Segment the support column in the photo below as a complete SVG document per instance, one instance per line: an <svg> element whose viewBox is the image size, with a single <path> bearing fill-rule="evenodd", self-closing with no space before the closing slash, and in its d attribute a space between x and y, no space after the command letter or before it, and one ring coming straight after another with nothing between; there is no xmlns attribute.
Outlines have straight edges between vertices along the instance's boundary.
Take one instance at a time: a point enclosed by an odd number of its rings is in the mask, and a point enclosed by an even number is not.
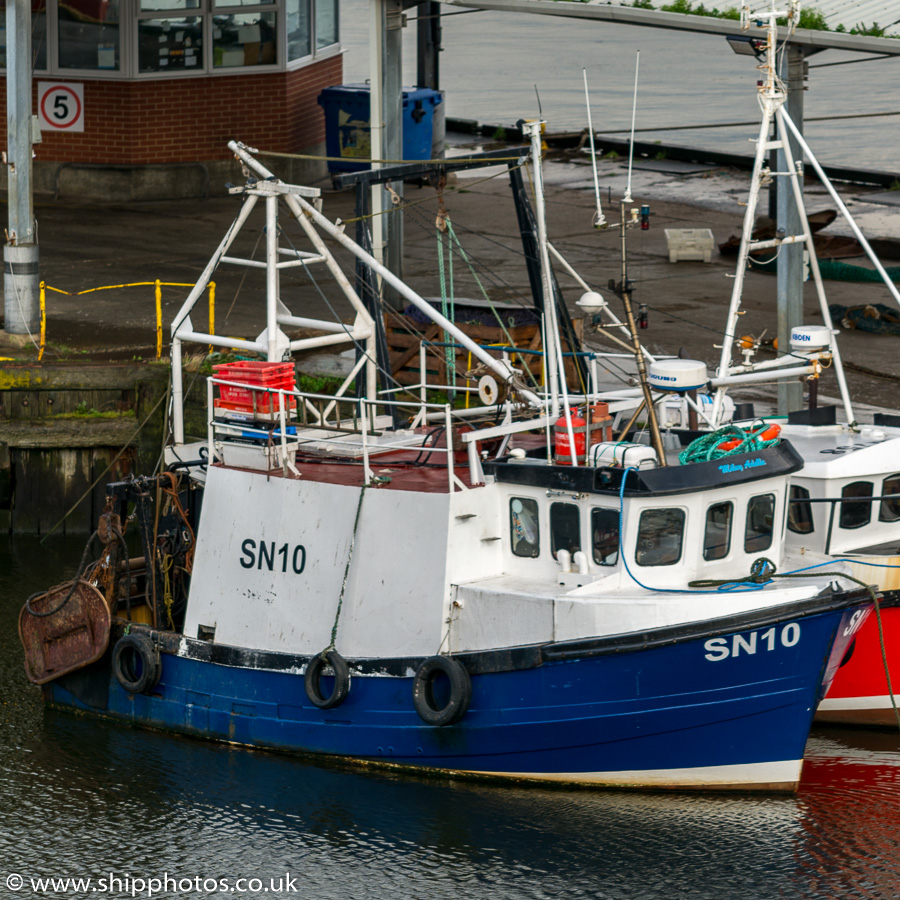
<svg viewBox="0 0 900 900"><path fill-rule="evenodd" d="M417 87L439 91L440 76L439 56L441 45L440 3L433 0L427 0L418 4L417 11Z"/></svg>
<svg viewBox="0 0 900 900"><path fill-rule="evenodd" d="M803 324L803 256L805 245L801 243L781 245L777 266L777 333L779 350L783 353L789 350L791 328ZM787 94L785 110L802 133L806 61L802 47L789 43L782 57L780 76L786 86ZM803 233L800 216L787 176L779 176L777 180L777 230L780 235L797 235ZM778 381L778 413L782 415L803 408L803 384L797 381ZM794 136L782 135L789 140L793 158L798 161L804 158ZM783 150L777 150L777 172L787 172L787 164ZM799 183L802 191L803 180L800 176Z"/></svg>
<svg viewBox="0 0 900 900"><path fill-rule="evenodd" d="M5 332L12 335L36 335L40 327L39 288L39 258L32 198L32 135L31 0L7 0L6 10L7 62L7 108L8 134L7 155L9 184L7 242L4 246L4 294Z"/></svg>
<svg viewBox="0 0 900 900"><path fill-rule="evenodd" d="M402 0L384 0L385 10L382 105L382 158L395 161L403 160L402 57L402 32L404 16ZM403 211L393 211L385 214L385 264L390 271L403 279ZM384 301L395 308L401 308L405 305L395 291L387 285L384 291ZM383 205L387 211L393 208L392 195L384 189ZM401 180L391 184L392 191L402 199L403 195L403 184Z"/></svg>

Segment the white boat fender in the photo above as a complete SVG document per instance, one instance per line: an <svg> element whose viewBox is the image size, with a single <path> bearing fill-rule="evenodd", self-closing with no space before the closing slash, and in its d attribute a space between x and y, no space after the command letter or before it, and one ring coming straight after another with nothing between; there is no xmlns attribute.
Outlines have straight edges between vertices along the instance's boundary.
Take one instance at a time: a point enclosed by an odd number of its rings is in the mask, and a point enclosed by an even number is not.
<svg viewBox="0 0 900 900"><path fill-rule="evenodd" d="M140 694L149 692L158 684L161 674L161 662L158 648L147 635L139 632L130 632L123 635L114 646L112 657L112 669L116 679L124 690L131 694Z"/></svg>
<svg viewBox="0 0 900 900"><path fill-rule="evenodd" d="M313 657L307 666L304 678L304 684L307 697L313 705L321 709L332 709L343 703L349 693L351 679L349 667L345 659L334 648L322 652ZM333 689L329 695L324 695L321 688L321 680L324 674L326 665L330 666L333 672L334 682Z"/></svg>
<svg viewBox="0 0 900 900"><path fill-rule="evenodd" d="M413 702L417 713L426 724L438 726L452 725L460 721L467 712L471 699L471 683L469 673L463 664L455 658L444 656L434 656L424 660L417 668L413 682ZM443 707L437 707L434 696L434 682L441 675L447 676L450 686L449 698Z"/></svg>

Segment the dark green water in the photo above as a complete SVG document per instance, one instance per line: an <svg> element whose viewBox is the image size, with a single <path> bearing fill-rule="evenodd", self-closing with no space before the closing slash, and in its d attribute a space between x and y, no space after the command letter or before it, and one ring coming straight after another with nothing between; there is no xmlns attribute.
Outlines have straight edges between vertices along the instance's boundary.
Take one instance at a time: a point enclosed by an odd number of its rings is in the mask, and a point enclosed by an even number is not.
<svg viewBox="0 0 900 900"><path fill-rule="evenodd" d="M16 628L20 603L30 592L62 580L81 555L81 540L49 542L0 538L0 897L231 897L404 898L684 898L717 900L783 898L900 898L900 736L888 732L818 731L810 742L803 790L795 797L664 795L586 791L570 792L442 782L316 765L303 760L206 744L43 709L39 691L25 680ZM36 893L29 880L36 877L93 878L88 888ZM22 875L26 886L15 892L6 883L10 873ZM203 888L203 879L227 880L227 890ZM170 877L168 888L132 881ZM260 879L233 889L237 879ZM120 880L108 891L109 873Z"/></svg>

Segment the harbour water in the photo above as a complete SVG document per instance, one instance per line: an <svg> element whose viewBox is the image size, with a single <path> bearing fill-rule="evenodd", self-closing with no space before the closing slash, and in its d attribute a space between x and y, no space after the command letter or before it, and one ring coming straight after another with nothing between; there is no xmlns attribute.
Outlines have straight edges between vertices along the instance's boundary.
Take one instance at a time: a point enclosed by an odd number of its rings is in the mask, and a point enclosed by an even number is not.
<svg viewBox="0 0 900 900"><path fill-rule="evenodd" d="M482 11L443 17L443 51L440 56L441 88L446 91L447 115L505 125L539 114L535 89L539 92L543 114L553 131L580 130L586 127L582 68L588 69L594 130L622 129L615 136L625 138L631 119L636 53L640 49L640 76L636 127L643 130L640 139L752 155L759 119L755 87L758 76L753 57L735 55L723 37L547 16ZM815 118L900 111L900 57L844 66L831 64L866 56L829 50L809 57L809 82L804 97L807 140L822 162L894 172L900 115L815 122ZM367 0L344 0L342 7L342 40L346 48L344 74L346 83L368 80L369 13ZM415 23L411 20L404 33L404 84L414 84L416 72ZM753 122L744 127L667 130L688 125L707 126L733 122Z"/></svg>
<svg viewBox="0 0 900 900"><path fill-rule="evenodd" d="M39 896L31 878L90 878L91 883L43 894L61 897L157 897L270 896L311 898L523 898L580 897L645 900L652 898L792 898L900 898L900 734L879 731L817 730L809 744L803 786L798 796L732 796L553 790L426 779L210 744L43 709L39 690L26 682L16 632L18 611L27 594L70 575L82 551L81 539L0 538L0 845L0 897Z"/></svg>

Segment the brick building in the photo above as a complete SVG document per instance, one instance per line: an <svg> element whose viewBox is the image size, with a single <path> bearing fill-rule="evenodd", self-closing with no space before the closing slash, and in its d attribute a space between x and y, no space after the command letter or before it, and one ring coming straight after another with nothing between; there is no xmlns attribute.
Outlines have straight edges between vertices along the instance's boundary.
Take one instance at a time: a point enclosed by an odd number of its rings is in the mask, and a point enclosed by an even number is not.
<svg viewBox="0 0 900 900"><path fill-rule="evenodd" d="M42 141L35 149L35 189L122 199L192 196L215 190L234 173L225 142L232 138L269 151L324 154L324 116L315 99L324 87L342 82L342 57L339 41L338 0L32 0L34 78L33 111L42 118ZM301 181L323 176L324 163L279 162L278 173ZM2 93L2 147L5 143L5 88Z"/></svg>

